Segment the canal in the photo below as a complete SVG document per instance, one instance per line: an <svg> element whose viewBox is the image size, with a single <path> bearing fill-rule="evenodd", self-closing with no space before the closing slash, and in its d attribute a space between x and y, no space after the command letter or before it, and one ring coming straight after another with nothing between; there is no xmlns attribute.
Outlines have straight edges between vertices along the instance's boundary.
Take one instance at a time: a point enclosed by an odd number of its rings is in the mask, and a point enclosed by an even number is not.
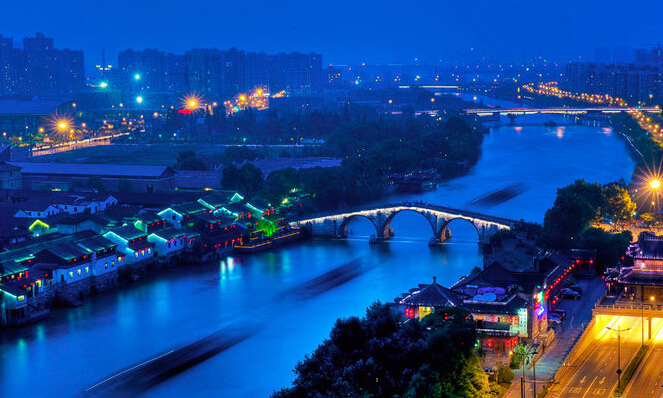
<svg viewBox="0 0 663 398"><path fill-rule="evenodd" d="M415 213L401 213L391 222L396 236L393 241L369 247L367 239L374 231L367 220L354 220L348 229L353 233L348 241L313 240L262 254L229 258L214 264L174 269L117 290L89 298L82 307L71 309L54 309L47 321L16 330L3 331L0 335L0 397L65 397L78 395L95 384L125 369L227 327L258 331L243 342L156 386L140 396L150 397L212 396L219 397L264 397L292 381L294 365L326 338L336 318L363 314L366 307L376 300L388 301L420 283L429 283L434 275L442 285L449 285L482 263L475 229L462 221L452 221L453 238L439 247L427 247L432 230L426 220ZM485 138L482 157L466 176L441 184L438 190L418 195L394 195L383 201L415 200L480 211L506 217L541 222L545 211L552 203L557 188L581 178L602 183L630 178L634 165L623 142L610 129L574 126L558 127L525 126L496 128ZM301 292L302 284L335 268L352 262L362 264L356 277L338 286L331 285L316 294ZM520 184L522 193L503 203L480 206L472 203L473 199L512 184ZM518 121L554 120L563 124L569 120L546 116L529 116Z"/></svg>

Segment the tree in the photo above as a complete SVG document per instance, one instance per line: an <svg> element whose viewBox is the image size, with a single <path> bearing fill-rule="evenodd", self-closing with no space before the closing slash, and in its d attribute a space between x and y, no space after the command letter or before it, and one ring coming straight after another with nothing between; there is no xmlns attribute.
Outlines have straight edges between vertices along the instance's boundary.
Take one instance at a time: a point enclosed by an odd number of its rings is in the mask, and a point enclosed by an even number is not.
<svg viewBox="0 0 663 398"><path fill-rule="evenodd" d="M583 180L577 180L574 184L558 189L556 198L552 208L547 211L544 217L544 238L547 245L553 248L559 249L568 248L581 231L592 221L596 220L600 217L601 209L604 205L605 199L602 187L596 183L587 183Z"/></svg>
<svg viewBox="0 0 663 398"><path fill-rule="evenodd" d="M91 188L96 190L99 192L103 192L105 188L103 182L101 178L97 176L88 179L86 184L87 188Z"/></svg>
<svg viewBox="0 0 663 398"><path fill-rule="evenodd" d="M613 267L617 264L621 257L626 251L633 237L630 231L622 232L618 234L612 234L599 228L589 228L581 233L576 243L577 248L593 249L597 250L595 270L600 274L606 268Z"/></svg>
<svg viewBox="0 0 663 398"><path fill-rule="evenodd" d="M509 367L505 366L499 366L496 372L496 382L499 383L509 383L513 380L515 376L514 373Z"/></svg>
<svg viewBox="0 0 663 398"><path fill-rule="evenodd" d="M251 163L245 163L242 167L238 168L232 164L224 166L222 173L222 184L225 189L230 189L239 192L248 197L252 197L262 189L264 182L262 171Z"/></svg>
<svg viewBox="0 0 663 398"><path fill-rule="evenodd" d="M127 179L123 178L117 181L117 191L120 192L129 192L133 191L133 188L131 184Z"/></svg>
<svg viewBox="0 0 663 398"><path fill-rule="evenodd" d="M421 322L403 322L400 313L395 313L387 306L377 303L368 308L365 318L338 319L328 338L310 355L295 367L296 377L292 387L280 390L271 395L275 398L306 397L370 397L381 398L404 397L488 397L492 395L486 374L479 368L479 360L474 351L476 332L473 320L466 311L455 308L441 309L428 316Z"/></svg>
<svg viewBox="0 0 663 398"><path fill-rule="evenodd" d="M183 151L178 154L177 161L175 168L182 170L198 170L203 171L207 169L207 168L204 162L198 158L195 152L189 150L187 151Z"/></svg>
<svg viewBox="0 0 663 398"><path fill-rule="evenodd" d="M605 212L611 219L617 222L626 222L631 220L636 209L636 204L633 202L628 190L614 183L613 184L609 184L604 188L605 202Z"/></svg>

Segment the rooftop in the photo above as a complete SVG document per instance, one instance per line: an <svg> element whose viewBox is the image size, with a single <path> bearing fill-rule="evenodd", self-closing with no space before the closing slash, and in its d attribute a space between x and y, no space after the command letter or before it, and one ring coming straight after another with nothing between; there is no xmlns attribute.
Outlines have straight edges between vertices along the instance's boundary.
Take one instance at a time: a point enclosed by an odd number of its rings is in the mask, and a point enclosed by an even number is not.
<svg viewBox="0 0 663 398"><path fill-rule="evenodd" d="M131 225L127 225L114 229L103 235L106 236L110 234L113 234L128 242L145 236L145 233Z"/></svg>
<svg viewBox="0 0 663 398"><path fill-rule="evenodd" d="M457 306L461 304L466 296L464 294L453 291L436 283L436 278L433 276L433 283L429 285L426 285L419 290L413 292L401 300L400 304L412 306L425 306L434 307Z"/></svg>
<svg viewBox="0 0 663 398"><path fill-rule="evenodd" d="M172 176L175 172L168 166L129 165L111 164L59 163L19 162L12 162L9 164L22 168L22 174L40 174L53 175L86 176L119 177L132 178L162 178Z"/></svg>

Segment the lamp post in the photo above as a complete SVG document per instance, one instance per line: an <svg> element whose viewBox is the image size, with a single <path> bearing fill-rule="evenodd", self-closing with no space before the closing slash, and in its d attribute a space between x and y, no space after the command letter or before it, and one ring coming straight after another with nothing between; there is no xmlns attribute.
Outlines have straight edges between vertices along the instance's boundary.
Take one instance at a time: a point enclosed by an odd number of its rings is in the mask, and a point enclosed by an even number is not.
<svg viewBox="0 0 663 398"><path fill-rule="evenodd" d="M196 118L195 114L202 105L202 99L198 95L192 94L185 97L183 103L185 109L190 113L191 123L191 135L195 134L196 127L195 122L196 122Z"/></svg>
<svg viewBox="0 0 663 398"><path fill-rule="evenodd" d="M649 181L649 186L653 193L653 199L652 204L654 208L654 217L656 221L658 210L656 202L660 187L661 187L661 181L658 179L653 179Z"/></svg>
<svg viewBox="0 0 663 398"><path fill-rule="evenodd" d="M622 387L621 386L621 372L622 374L620 359L620 351L621 333L628 331L632 328L631 327L625 328L624 329L620 328L606 327L607 329L617 333L618 340L617 351L618 355L617 356L617 368L616 372L618 377L618 388Z"/></svg>

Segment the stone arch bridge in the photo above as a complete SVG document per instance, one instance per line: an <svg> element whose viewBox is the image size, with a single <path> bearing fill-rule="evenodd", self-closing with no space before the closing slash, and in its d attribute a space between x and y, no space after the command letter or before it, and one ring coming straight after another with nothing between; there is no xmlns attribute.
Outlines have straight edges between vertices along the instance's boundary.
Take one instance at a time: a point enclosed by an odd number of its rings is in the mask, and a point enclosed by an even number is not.
<svg viewBox="0 0 663 398"><path fill-rule="evenodd" d="M290 222L291 227L309 231L314 236L321 236L339 238L348 238L348 225L354 218L361 217L368 219L375 228L375 241L388 240L394 235L391 226L391 222L396 215L405 211L412 211L422 215L430 224L433 234L431 245L443 242L448 237L447 228L451 221L461 219L471 223L477 231L479 243L488 243L491 235L502 229L510 229L516 224L515 220L492 216L474 212L417 202L406 202L397 204L376 205L372 206L347 210L342 212L317 215L313 217Z"/></svg>

